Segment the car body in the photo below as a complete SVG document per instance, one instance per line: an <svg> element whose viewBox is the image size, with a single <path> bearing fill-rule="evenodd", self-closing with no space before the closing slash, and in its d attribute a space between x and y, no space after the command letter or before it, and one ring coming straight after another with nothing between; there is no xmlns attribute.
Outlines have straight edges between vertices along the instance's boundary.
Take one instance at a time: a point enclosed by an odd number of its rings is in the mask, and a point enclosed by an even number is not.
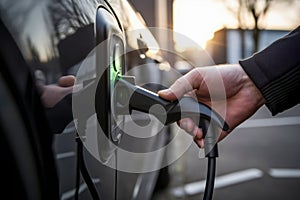
<svg viewBox="0 0 300 200"><path fill-rule="evenodd" d="M95 47L97 43L97 20L99 8L102 6L109 11L121 27L121 32L124 37L126 48L130 49L130 53L126 54L126 65L122 67L123 73L129 72L130 76L135 74L137 83L141 84L147 82L160 82L162 77L158 69L163 60L159 53L145 54L136 41L141 40L142 44L156 41L141 19L126 0L90 0L86 1L76 0L26 0L22 1L12 0L1 0L0 6L2 26L6 27L10 36L16 44L16 50L20 54L13 54L3 49L1 58L12 57L26 61L22 65L10 64L15 66L15 71L11 72L12 76L18 75L19 68L29 67L32 72L46 84L54 84L60 76L77 73L83 61ZM164 157L163 153L150 162L157 163L157 169L144 172L132 172L117 170L117 166L109 167L95 158L88 149L84 148L84 161L90 174L91 179L101 199L150 199L157 184L158 175L162 171L160 165ZM44 166L49 162L49 167L53 171L47 176L54 176L58 173L59 191L59 199L73 199L75 194L76 178L78 174L76 162L77 154L76 131L74 123L70 123L62 133L55 133L53 147L53 152L47 153L48 159L43 162ZM128 150L137 149L141 152L152 151L161 147L167 142L169 129L167 127L162 129L156 137L142 141L123 134L122 138L117 145ZM90 199L91 195L85 182L82 178L79 187L79 198L84 199ZM39 193L35 196L33 191L38 188L32 180L28 180L32 185L24 189L28 199L38 199ZM22 108L9 99L9 94L2 90L3 94L11 104L12 109L27 109L25 104ZM136 113L137 119L142 122L149 120L148 114ZM12 149L17 148L18 157L27 157L17 144L10 147ZM136 66L146 65L144 73L138 70L131 70ZM16 131L23 132L19 130L12 130L15 125L11 124L11 131L7 131L6 135L12 134ZM1 77L2 86L9 87L10 83L6 81ZM116 156L116 152L113 150L107 153L109 158ZM27 123L24 117L19 116L19 120L23 121L25 128ZM51 164L51 155L55 158L55 164ZM41 126L37 133L42 134L43 130ZM2 120L2 124L7 125L8 121ZM2 114L6 107L1 107ZM139 29L144 31L131 32ZM2 34L0 39L6 39ZM10 48L8 45L0 48ZM28 112L32 113L31 106ZM46 189L39 192L48 192ZM28 164L23 166L33 167ZM7 184L8 189L12 186ZM28 129L26 133L31 134ZM141 161L146 163L146 159ZM39 179L38 174L35 179ZM167 181L167 176L163 178ZM1 75L5 76L4 71ZM155 90L160 88L151 88ZM33 109L35 105L31 105Z"/></svg>

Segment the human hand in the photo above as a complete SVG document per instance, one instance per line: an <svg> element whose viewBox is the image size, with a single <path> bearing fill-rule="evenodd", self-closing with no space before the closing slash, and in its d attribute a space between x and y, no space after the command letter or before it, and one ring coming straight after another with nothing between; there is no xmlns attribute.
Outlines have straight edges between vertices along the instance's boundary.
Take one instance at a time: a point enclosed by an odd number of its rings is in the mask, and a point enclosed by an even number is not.
<svg viewBox="0 0 300 200"><path fill-rule="evenodd" d="M57 83L57 85L55 84L47 85L43 85L41 91L42 89L41 101L42 99L43 104L46 108L50 108L53 107L67 95L72 92L75 81L75 77L71 75L67 75L69 76L64 76L60 77Z"/></svg>
<svg viewBox="0 0 300 200"><path fill-rule="evenodd" d="M211 107L212 105L215 110L224 117L230 128L229 131L222 131L219 138L219 141L225 137L236 127L256 112L265 102L264 98L260 92L244 71L240 65L215 65L217 66L212 66L200 68L195 68L174 82L172 86L168 89L159 91L158 95L163 98L169 100L174 100L179 99L186 94L194 95L190 92L193 92L199 102L201 102ZM202 131L198 127L191 119L187 118L185 119L181 119L178 123L180 127L192 135L198 146L204 147L204 143ZM216 83L222 81L223 88ZM224 108L225 106L226 112L224 113Z"/></svg>

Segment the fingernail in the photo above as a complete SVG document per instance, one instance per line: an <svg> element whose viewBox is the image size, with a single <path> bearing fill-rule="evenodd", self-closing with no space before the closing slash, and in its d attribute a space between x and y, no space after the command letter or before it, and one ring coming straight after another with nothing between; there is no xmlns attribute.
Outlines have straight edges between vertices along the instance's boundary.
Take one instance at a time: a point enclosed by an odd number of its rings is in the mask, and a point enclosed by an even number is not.
<svg viewBox="0 0 300 200"><path fill-rule="evenodd" d="M180 127L183 129L185 129L187 125L188 124L184 121L180 123Z"/></svg>
<svg viewBox="0 0 300 200"><path fill-rule="evenodd" d="M170 94L170 90L169 89L166 89L158 91L158 95L159 94L169 95Z"/></svg>
<svg viewBox="0 0 300 200"><path fill-rule="evenodd" d="M198 139L197 135L198 129L199 128L195 126L192 133L194 134L192 135Z"/></svg>
<svg viewBox="0 0 300 200"><path fill-rule="evenodd" d="M202 149L203 148L205 147L204 140L205 139L201 139L199 142Z"/></svg>

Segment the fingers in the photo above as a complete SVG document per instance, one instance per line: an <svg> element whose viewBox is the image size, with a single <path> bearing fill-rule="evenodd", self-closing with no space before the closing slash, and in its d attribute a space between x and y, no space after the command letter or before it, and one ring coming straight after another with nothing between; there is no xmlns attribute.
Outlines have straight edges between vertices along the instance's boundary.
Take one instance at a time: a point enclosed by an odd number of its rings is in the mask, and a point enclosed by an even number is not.
<svg viewBox="0 0 300 200"><path fill-rule="evenodd" d="M69 87L74 86L75 82L75 76L71 75L66 75L68 76L63 76L59 78L58 83L59 86L64 87Z"/></svg>
<svg viewBox="0 0 300 200"><path fill-rule="evenodd" d="M180 127L192 136L193 136L194 140L194 141L200 148L204 148L205 143L204 142L203 134L202 129L197 126L192 119L188 118L184 118L177 122ZM231 131L231 130L227 131L222 131L218 138L218 142L222 141Z"/></svg>
<svg viewBox="0 0 300 200"><path fill-rule="evenodd" d="M168 100L175 100L179 99L187 93L198 87L201 82L199 74L200 73L196 71L198 70L193 70L176 80L170 87L170 88L163 90L159 91L158 94L161 97Z"/></svg>
<svg viewBox="0 0 300 200"><path fill-rule="evenodd" d="M194 139L195 144L196 143L199 148L204 148L204 139L199 139L201 140Z"/></svg>
<svg viewBox="0 0 300 200"><path fill-rule="evenodd" d="M182 119L178 122L180 127L185 130L185 131L189 133L194 137L196 136L197 132L197 126L195 126L195 124L192 119L188 118L183 118L185 119Z"/></svg>
<svg viewBox="0 0 300 200"><path fill-rule="evenodd" d="M227 97L224 93L224 87L218 87L219 85L223 85L222 78L220 78L219 83L216 79L216 75L217 69L216 67L207 67L205 68L196 68L191 71L178 79L171 85L169 89L162 90L158 92L158 95L163 98L171 101L179 99L183 96L187 94L192 96L197 97L198 101L202 102L211 107L211 92L213 92L214 97L222 100ZM204 143L202 130L196 125L192 119L181 119L178 123L181 128L194 137L194 140L197 145L202 148L204 147ZM229 134L229 132L222 132L218 140L219 141L221 140ZM209 85L210 87L212 91L209 91ZM222 101L220 104L223 107Z"/></svg>
<svg viewBox="0 0 300 200"><path fill-rule="evenodd" d="M172 101L178 99L179 97L177 98L175 94L172 92L170 88L168 89L166 89L158 91L158 95L164 99L170 100Z"/></svg>
<svg viewBox="0 0 300 200"><path fill-rule="evenodd" d="M223 140L224 138L230 134L231 130L227 130L229 131L222 131L218 139L219 142Z"/></svg>
<svg viewBox="0 0 300 200"><path fill-rule="evenodd" d="M186 119L181 119L178 123L180 127L192 136L193 136L195 143L201 148L205 147L204 146L203 134L201 129L196 126L193 120L189 118L184 118Z"/></svg>

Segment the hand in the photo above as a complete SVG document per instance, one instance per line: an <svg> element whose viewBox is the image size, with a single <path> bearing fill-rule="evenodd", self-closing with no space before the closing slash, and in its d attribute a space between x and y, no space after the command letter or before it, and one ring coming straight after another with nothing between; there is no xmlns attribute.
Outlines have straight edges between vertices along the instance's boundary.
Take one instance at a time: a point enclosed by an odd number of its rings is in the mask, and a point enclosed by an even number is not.
<svg viewBox="0 0 300 200"><path fill-rule="evenodd" d="M213 66L200 68L196 68L177 80L175 82L169 89L159 91L158 95L163 98L169 100L173 100L180 99L184 94L189 94L193 91L198 101L212 107L218 112L225 115L224 117L230 128L228 132L222 131L220 136L219 141L229 134L232 130L256 112L265 102L264 98L260 92L241 67L240 65L217 65ZM204 147L204 143L202 131L194 123L191 119L181 119L178 123L182 129L193 135L194 139L198 146ZM215 79L221 79L224 86L224 89L216 83L221 81ZM226 113L224 113L224 105L226 108ZM218 77L217 71L220 75ZM225 94L223 93L225 88Z"/></svg>
<svg viewBox="0 0 300 200"><path fill-rule="evenodd" d="M61 100L67 95L72 92L75 81L75 77L71 75L67 75L69 76L64 76L60 77L57 83L57 85L53 84L49 85L45 85L41 86L42 93L41 98L42 101L44 106L47 108L49 108L53 107Z"/></svg>

